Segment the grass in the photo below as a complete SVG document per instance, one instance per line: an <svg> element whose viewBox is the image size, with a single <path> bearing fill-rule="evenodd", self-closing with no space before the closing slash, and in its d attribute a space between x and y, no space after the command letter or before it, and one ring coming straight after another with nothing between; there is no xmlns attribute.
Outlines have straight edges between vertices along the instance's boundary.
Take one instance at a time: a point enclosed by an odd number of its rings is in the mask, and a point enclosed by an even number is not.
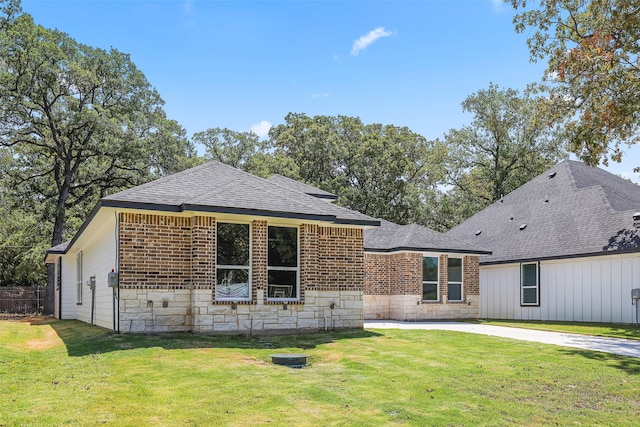
<svg viewBox="0 0 640 427"><path fill-rule="evenodd" d="M500 326L514 327L549 331L570 333L606 337L640 340L640 328L630 324L610 324L575 322L537 321L511 320L482 320L478 323Z"/></svg>
<svg viewBox="0 0 640 427"><path fill-rule="evenodd" d="M634 425L640 412L640 359L476 335L444 331L389 330L328 332L307 335L260 338L239 336L205 336L190 334L146 335L118 335L77 321L36 320L28 321L0 321L0 387L4 393L0 403L0 426L115 425L199 426L208 425L332 426L425 425L441 426ZM313 360L307 368L291 369L269 363L269 354L287 352L308 353Z"/></svg>

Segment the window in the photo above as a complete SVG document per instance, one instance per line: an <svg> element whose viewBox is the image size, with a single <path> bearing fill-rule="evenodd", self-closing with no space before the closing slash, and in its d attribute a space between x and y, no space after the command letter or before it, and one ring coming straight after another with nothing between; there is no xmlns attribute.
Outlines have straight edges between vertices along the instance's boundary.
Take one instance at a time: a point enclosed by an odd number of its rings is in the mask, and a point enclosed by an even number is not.
<svg viewBox="0 0 640 427"><path fill-rule="evenodd" d="M56 269L56 290L60 290L61 289L62 277L62 258L61 256L57 258Z"/></svg>
<svg viewBox="0 0 640 427"><path fill-rule="evenodd" d="M293 227L268 226L268 277L267 296L270 299L281 300L299 300L298 259L298 229Z"/></svg>
<svg viewBox="0 0 640 427"><path fill-rule="evenodd" d="M521 264L521 305L526 305L539 306L539 270L538 263L528 263L524 264Z"/></svg>
<svg viewBox="0 0 640 427"><path fill-rule="evenodd" d="M83 261L82 260L83 256L82 252L79 252L76 257L76 274L77 296L77 304L82 304L82 287L83 283L82 274L83 267L82 265Z"/></svg>
<svg viewBox="0 0 640 427"><path fill-rule="evenodd" d="M438 257L423 257L422 275L423 277L423 301L439 301L438 292Z"/></svg>
<svg viewBox="0 0 640 427"><path fill-rule="evenodd" d="M463 301L463 294L462 285L463 281L462 260L461 258L448 258L448 301Z"/></svg>
<svg viewBox="0 0 640 427"><path fill-rule="evenodd" d="M250 224L228 223L217 223L216 240L216 277L215 300L251 300L250 273Z"/></svg>

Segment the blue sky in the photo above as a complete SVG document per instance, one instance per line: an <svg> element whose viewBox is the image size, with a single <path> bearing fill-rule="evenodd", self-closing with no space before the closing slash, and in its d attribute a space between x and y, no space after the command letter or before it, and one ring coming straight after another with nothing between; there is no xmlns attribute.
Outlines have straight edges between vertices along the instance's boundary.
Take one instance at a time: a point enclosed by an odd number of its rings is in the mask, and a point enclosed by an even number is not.
<svg viewBox="0 0 640 427"><path fill-rule="evenodd" d="M215 1L211 0L161 1L79 1L23 0L23 10L32 15L38 24L66 32L79 42L102 48L112 47L130 54L134 62L165 100L165 111L191 134L211 128L224 127L237 131L253 130L262 135L272 125L281 124L289 111L311 115L339 115L358 116L366 123L379 123L406 126L430 139L440 138L449 130L470 123L471 115L462 113L460 104L467 96L494 83L504 88L524 89L527 84L539 80L545 68L543 63L530 63L525 34L516 34L512 26L513 9L498 0L352 1ZM640 148L631 149L621 164L612 164L607 170L640 181L632 169L640 164Z"/></svg>

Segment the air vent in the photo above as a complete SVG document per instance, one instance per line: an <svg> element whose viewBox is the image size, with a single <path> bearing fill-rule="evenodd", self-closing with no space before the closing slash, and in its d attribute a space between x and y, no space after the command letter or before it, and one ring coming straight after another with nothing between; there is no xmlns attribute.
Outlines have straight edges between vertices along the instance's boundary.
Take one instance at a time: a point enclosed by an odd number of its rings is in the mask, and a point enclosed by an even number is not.
<svg viewBox="0 0 640 427"><path fill-rule="evenodd" d="M520 225L519 229L522 230L524 230L527 226L527 224L523 224L521 225Z"/></svg>
<svg viewBox="0 0 640 427"><path fill-rule="evenodd" d="M477 230L475 233L476 236L480 235L482 232L482 230Z"/></svg>
<svg viewBox="0 0 640 427"><path fill-rule="evenodd" d="M549 177L549 179L551 179L555 177L556 176L556 172L553 172L548 175Z"/></svg>
<svg viewBox="0 0 640 427"><path fill-rule="evenodd" d="M633 214L633 220L635 221L639 221L640 219L640 212L637 212Z"/></svg>
<svg viewBox="0 0 640 427"><path fill-rule="evenodd" d="M510 221L513 221L515 219L512 217L510 217Z"/></svg>
<svg viewBox="0 0 640 427"><path fill-rule="evenodd" d="M544 200L544 204L548 204L549 202L548 198Z"/></svg>

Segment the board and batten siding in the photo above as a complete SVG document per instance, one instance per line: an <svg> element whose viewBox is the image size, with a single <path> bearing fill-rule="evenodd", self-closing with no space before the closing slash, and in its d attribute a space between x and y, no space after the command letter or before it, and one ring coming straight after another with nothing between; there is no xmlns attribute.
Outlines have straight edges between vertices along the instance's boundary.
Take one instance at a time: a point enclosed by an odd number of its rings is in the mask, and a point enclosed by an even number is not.
<svg viewBox="0 0 640 427"><path fill-rule="evenodd" d="M520 295L520 264L512 264L480 266L480 318L495 319L569 321L615 323L635 323L635 309L631 300L631 289L640 287L640 254L629 254L547 261L540 261L540 306L521 306Z"/></svg>
<svg viewBox="0 0 640 427"><path fill-rule="evenodd" d="M116 242L115 231L116 221L114 215L105 216L103 222L95 221L83 233L89 238L77 241L67 254L62 255L62 319L76 319L89 323L91 319L92 296L90 288L87 284L91 276L96 276L94 324L109 329L113 328L113 289L107 286L108 274L112 268L116 268ZM83 254L83 269L82 304L77 304L76 269L76 256L81 250Z"/></svg>

